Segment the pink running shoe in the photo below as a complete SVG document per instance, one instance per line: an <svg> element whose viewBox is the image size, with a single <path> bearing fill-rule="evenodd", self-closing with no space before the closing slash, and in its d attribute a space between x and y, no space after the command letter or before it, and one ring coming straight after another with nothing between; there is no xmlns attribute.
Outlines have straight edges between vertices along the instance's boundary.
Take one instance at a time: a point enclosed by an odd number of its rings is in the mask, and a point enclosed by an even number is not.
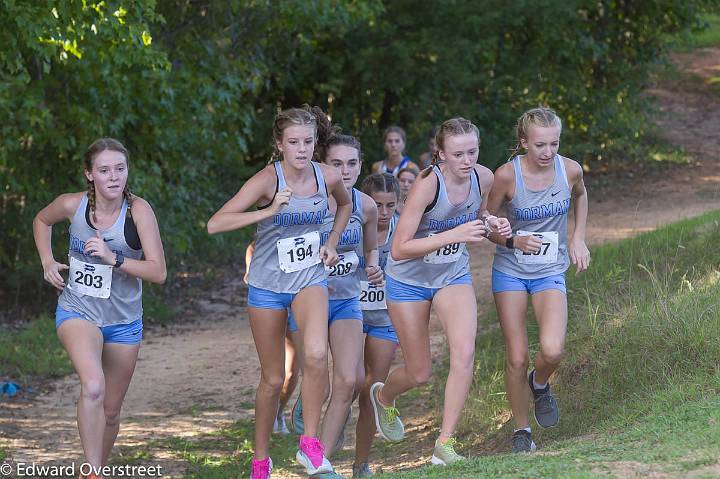
<svg viewBox="0 0 720 479"><path fill-rule="evenodd" d="M268 479L271 477L272 465L272 461L269 457L263 460L252 459L252 466L251 479Z"/></svg>
<svg viewBox="0 0 720 479"><path fill-rule="evenodd" d="M296 455L296 460L306 468L306 473L310 475L333 472L333 468L328 460L324 455L324 448L318 438L301 435L300 438L299 449Z"/></svg>

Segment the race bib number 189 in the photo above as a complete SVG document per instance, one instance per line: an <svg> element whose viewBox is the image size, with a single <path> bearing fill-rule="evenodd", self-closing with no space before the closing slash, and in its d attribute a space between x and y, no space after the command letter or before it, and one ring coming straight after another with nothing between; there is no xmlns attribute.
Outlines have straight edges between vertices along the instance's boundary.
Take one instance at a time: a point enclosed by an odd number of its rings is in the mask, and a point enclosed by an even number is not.
<svg viewBox="0 0 720 479"><path fill-rule="evenodd" d="M537 237L542 243L538 252L534 253L525 253L519 249L513 250L519 264L546 264L555 263L557 260L559 244L559 237L558 232L554 231L546 232L531 232L519 230L516 233L517 236L524 236L533 235Z"/></svg>
<svg viewBox="0 0 720 479"><path fill-rule="evenodd" d="M465 243L453 243L444 246L433 252L426 254L423 259L425 263L436 264L452 263L457 261L462 255L465 249ZM432 237L436 233L430 233L427 237Z"/></svg>
<svg viewBox="0 0 720 479"><path fill-rule="evenodd" d="M283 272L288 273L299 271L308 268L321 262L320 255L320 236L317 231L313 231L301 236L290 238L285 238L277 241L277 246L279 266Z"/></svg>
<svg viewBox="0 0 720 479"><path fill-rule="evenodd" d="M68 284L68 288L74 292L83 295L106 299L110 296L112 277L112 265L86 263L71 256L70 261Z"/></svg>

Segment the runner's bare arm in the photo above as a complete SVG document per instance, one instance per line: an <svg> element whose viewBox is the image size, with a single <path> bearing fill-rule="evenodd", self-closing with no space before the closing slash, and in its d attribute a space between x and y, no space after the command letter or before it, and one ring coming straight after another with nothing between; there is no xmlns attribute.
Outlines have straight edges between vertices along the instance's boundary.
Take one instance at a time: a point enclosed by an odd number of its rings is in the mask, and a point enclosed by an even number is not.
<svg viewBox="0 0 720 479"><path fill-rule="evenodd" d="M225 203L209 220L207 224L208 233L212 234L236 230L263 220L273 215L285 204L289 201L291 191L288 187L281 192L274 194L277 179L273 167L269 165L245 182L236 195ZM257 204L267 204L271 202L273 206L253 211L246 211L253 206Z"/></svg>
<svg viewBox="0 0 720 479"><path fill-rule="evenodd" d="M60 271L69 269L68 265L55 261L52 251L51 241L53 225L61 221L72 218L82 199L84 192L61 194L36 215L33 221L33 236L43 269L45 280L61 291L65 285L64 279L60 276Z"/></svg>
<svg viewBox="0 0 720 479"><path fill-rule="evenodd" d="M126 257L119 269L131 275L150 282L161 284L165 282L167 275L166 265L163 246L156 217L149 203L142 198L133 196L132 217L135 223L143 252L143 259L139 260ZM114 257L111 264L114 264Z"/></svg>
<svg viewBox="0 0 720 479"><path fill-rule="evenodd" d="M377 218L378 216L377 207L373 199L364 193L361 193L361 197L363 212L363 216L365 220L363 227L363 247L366 271L368 275L368 280L376 284L382 284L382 279L383 273L379 266L379 256L377 248Z"/></svg>
<svg viewBox="0 0 720 479"><path fill-rule="evenodd" d="M474 220L430 237L414 239L426 207L433 201L438 183L437 175L432 172L424 178L420 175L413 186L408 196L393 239L391 252L393 259L398 260L409 259L421 257L448 244L464 242L477 242L485 239L484 235L485 231L481 220Z"/></svg>
<svg viewBox="0 0 720 479"><path fill-rule="evenodd" d="M585 242L586 228L588 212L588 201L587 192L584 184L582 167L575 161L568 159L563 159L568 176L568 181L571 186L571 190L574 219L574 229L571 241L568 248L571 260L576 267L576 272L579 273L587 269L590 261L590 254Z"/></svg>
<svg viewBox="0 0 720 479"><path fill-rule="evenodd" d="M342 179L336 168L323 164L319 164L326 182L329 194L333 197L337 205L334 221L331 231L325 244L321 249L321 255L325 264L331 266L337 263L338 259L336 248L341 233L346 227L352 212L352 200L347 190L342 181Z"/></svg>
<svg viewBox="0 0 720 479"><path fill-rule="evenodd" d="M478 175L482 197L482 203L479 212L479 217L487 217L490 229L489 233L493 233L498 235L503 238L509 237L512 234L509 222L506 218L499 218L494 214L489 213L488 208L488 198L494 182L494 175L489 169L476 163L475 170Z"/></svg>

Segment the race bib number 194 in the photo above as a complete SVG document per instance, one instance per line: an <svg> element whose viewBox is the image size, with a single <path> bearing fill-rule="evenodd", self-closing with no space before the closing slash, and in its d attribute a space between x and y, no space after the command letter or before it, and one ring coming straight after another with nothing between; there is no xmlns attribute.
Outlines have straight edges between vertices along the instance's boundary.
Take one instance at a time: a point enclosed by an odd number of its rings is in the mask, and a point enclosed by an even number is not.
<svg viewBox="0 0 720 479"><path fill-rule="evenodd" d="M299 271L308 268L321 262L320 255L320 237L318 231L314 231L301 236L290 238L285 238L277 241L277 246L279 266L283 272L288 273Z"/></svg>
<svg viewBox="0 0 720 479"><path fill-rule="evenodd" d="M112 265L86 263L71 256L70 261L68 284L68 288L74 292L83 295L106 299L110 296L112 277Z"/></svg>

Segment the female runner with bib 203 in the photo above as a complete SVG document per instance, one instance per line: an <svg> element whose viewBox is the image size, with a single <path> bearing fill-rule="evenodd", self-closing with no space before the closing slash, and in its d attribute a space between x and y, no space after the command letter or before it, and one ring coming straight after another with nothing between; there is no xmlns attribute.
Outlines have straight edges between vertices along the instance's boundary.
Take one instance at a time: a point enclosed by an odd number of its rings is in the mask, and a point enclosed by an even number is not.
<svg viewBox="0 0 720 479"><path fill-rule="evenodd" d="M556 426L560 415L558 404L550 392L549 379L563 358L567 321L565 274L571 260L579 273L587 268L590 260L585 238L588 203L582 169L578 163L557 154L562 127L560 119L549 108L537 108L524 113L518 120L516 153L522 147L527 154L514 156L511 161L498 168L488 202L488 210L493 213L505 206L514 234L510 239L491 235L491 240L497 243L492 275L492 287L506 349L506 389L516 425L512 439L512 452L529 452L535 449L528 418L528 386L532 392L534 400L534 413L537 423L544 428ZM529 295L539 328L539 351L535 359L535 367L528 377L529 352L526 325ZM573 207L575 224L571 242L567 242L568 212Z"/></svg>
<svg viewBox="0 0 720 479"><path fill-rule="evenodd" d="M431 460L433 464L448 464L464 458L455 452L453 435L472 381L475 336L477 323L475 294L469 269L469 255L464 244L484 242L490 228L501 235L511 233L506 219L478 215L485 210L485 198L493 182L493 174L486 168L477 164L479 148L478 128L465 118L455 118L443 123L437 135L438 152L431 168L424 170L412 188L397 226L386 270L386 282L388 309L405 358L405 365L392 371L384 384L375 382L370 391L378 431L387 440L396 441L402 439L404 431L394 404L395 398L404 392L428 381L431 375L431 361L428 326L431 307L435 307L447 339L450 358L450 369L446 384L442 426Z"/></svg>
<svg viewBox="0 0 720 479"><path fill-rule="evenodd" d="M118 432L121 407L134 371L143 331L142 280L162 284L167 277L163 248L156 218L150 206L145 200L130 193L127 182L128 178L129 155L122 143L110 138L96 140L88 149L84 159L88 192L63 194L39 212L33 222L34 238L43 267L45 280L61 291L56 312L57 333L80 379L80 396L77 406L77 423L86 460L94 469L106 465ZM52 225L70 219L69 266L54 261L51 245ZM68 269L69 276L66 284L59 272ZM100 474L89 474L88 478L100 477Z"/></svg>
<svg viewBox="0 0 720 479"><path fill-rule="evenodd" d="M248 308L251 328L262 370L255 403L255 453L252 463L251 479L264 479L270 476L272 465L269 455L269 442L284 377L284 343L287 324L287 308L291 307L303 340L303 392L305 431L301 436L296 458L306 469L308 475L333 472L318 438L321 409L328 386L327 343L328 292L324 266L337 264L336 244L348 221L352 208L349 196L335 168L312 161L316 144L323 143L331 127L328 117L318 108L306 106L279 112L274 121L273 134L276 150L268 165L248 180L241 188L208 222L209 234L230 231L257 223L257 239L249 274ZM332 195L338 204L334 225L324 246L320 247L320 233L328 208L328 195ZM257 204L257 211L246 211Z"/></svg>

